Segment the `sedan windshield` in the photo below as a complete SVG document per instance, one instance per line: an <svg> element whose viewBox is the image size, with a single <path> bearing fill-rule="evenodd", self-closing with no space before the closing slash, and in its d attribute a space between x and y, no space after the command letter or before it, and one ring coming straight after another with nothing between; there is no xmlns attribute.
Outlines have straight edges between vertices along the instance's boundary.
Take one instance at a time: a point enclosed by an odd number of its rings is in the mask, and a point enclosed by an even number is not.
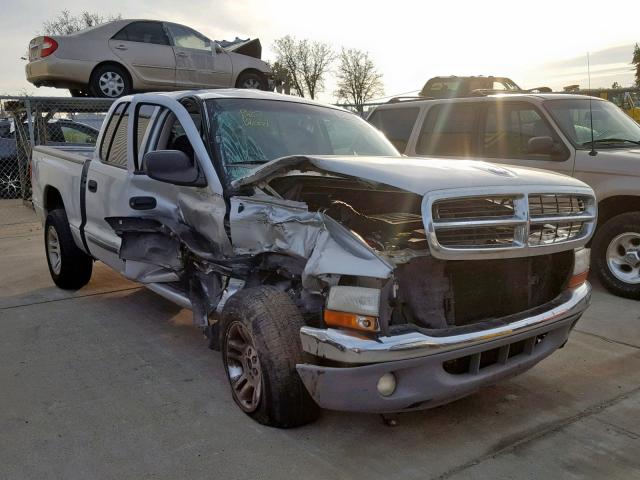
<svg viewBox="0 0 640 480"><path fill-rule="evenodd" d="M559 125L563 132L577 148L591 148L591 112L593 120L593 139L598 148L617 148L637 145L640 141L640 126L615 105L607 101L597 100L591 100L591 111L588 99L560 99L546 101L544 105Z"/></svg>
<svg viewBox="0 0 640 480"><path fill-rule="evenodd" d="M294 102L253 99L216 99L207 101L207 108L215 138L211 140L230 182L245 175L256 166L278 158L294 155L400 156L397 151L380 132L354 114L331 108Z"/></svg>

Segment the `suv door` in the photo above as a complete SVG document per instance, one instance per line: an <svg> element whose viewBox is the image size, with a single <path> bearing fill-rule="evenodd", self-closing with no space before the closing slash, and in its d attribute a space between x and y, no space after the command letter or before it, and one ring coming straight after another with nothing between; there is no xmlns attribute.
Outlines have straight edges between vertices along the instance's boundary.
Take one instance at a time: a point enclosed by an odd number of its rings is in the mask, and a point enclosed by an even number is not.
<svg viewBox="0 0 640 480"><path fill-rule="evenodd" d="M203 35L187 27L172 23L165 23L170 34L176 63L176 84L180 87L208 87L213 86L230 87L232 74L231 61L228 54L224 52L217 53L214 43Z"/></svg>
<svg viewBox="0 0 640 480"><path fill-rule="evenodd" d="M143 82L149 86L158 85L174 87L175 81L175 72L176 66L175 57L167 35L161 22L145 21L136 21L127 25L109 40L109 47L114 54L123 61L129 70Z"/></svg>
<svg viewBox="0 0 640 480"><path fill-rule="evenodd" d="M477 153L478 157L493 162L545 169L571 175L573 171L574 156L545 115L533 103L522 101L495 101L493 102L482 102L485 107L480 109L481 115ZM554 146L552 152L544 153L537 153L530 140L535 137L550 137Z"/></svg>

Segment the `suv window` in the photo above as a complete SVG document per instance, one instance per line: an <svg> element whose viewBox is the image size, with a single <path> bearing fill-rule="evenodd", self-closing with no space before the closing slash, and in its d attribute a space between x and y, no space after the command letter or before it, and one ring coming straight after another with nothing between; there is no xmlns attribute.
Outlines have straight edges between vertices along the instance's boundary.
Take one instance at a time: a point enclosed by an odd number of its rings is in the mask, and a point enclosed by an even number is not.
<svg viewBox="0 0 640 480"><path fill-rule="evenodd" d="M173 44L178 47L185 48L210 51L211 43L207 38L191 29L182 25L174 24L167 24L168 28L173 39Z"/></svg>
<svg viewBox="0 0 640 480"><path fill-rule="evenodd" d="M468 156L473 154L475 131L477 120L477 110L476 105L469 103L460 103L456 104L447 104L435 105L430 109L422 127L416 148L416 153L420 155L449 156Z"/></svg>
<svg viewBox="0 0 640 480"><path fill-rule="evenodd" d="M419 108L414 108L382 109L374 112L367 121L383 132L392 144L402 153L406 150L407 144L419 112Z"/></svg>
<svg viewBox="0 0 640 480"><path fill-rule="evenodd" d="M127 160L127 139L128 113L129 103L122 104L117 107L110 119L103 137L100 152L100 157L103 162L116 166L126 168Z"/></svg>
<svg viewBox="0 0 640 480"><path fill-rule="evenodd" d="M169 45L169 41L162 25L160 22L145 22L141 21L131 23L119 31L113 38L117 40L137 42L164 45Z"/></svg>
<svg viewBox="0 0 640 480"><path fill-rule="evenodd" d="M544 136L556 139L556 135L533 105L521 103L494 103L487 106L484 128L482 136L482 155L491 158L520 158L541 159L550 155L533 154L529 153L528 143L531 138Z"/></svg>

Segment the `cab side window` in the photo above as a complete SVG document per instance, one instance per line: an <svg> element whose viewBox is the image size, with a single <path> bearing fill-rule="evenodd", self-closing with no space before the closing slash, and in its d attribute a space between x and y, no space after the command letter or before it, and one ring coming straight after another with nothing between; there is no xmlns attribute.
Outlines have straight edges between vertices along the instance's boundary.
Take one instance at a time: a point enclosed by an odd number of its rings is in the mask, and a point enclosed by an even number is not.
<svg viewBox="0 0 640 480"><path fill-rule="evenodd" d="M383 132L388 139L396 148L399 152L404 153L406 149L413 128L418 116L419 108L400 108L396 109L383 109L375 111L367 121Z"/></svg>
<svg viewBox="0 0 640 480"><path fill-rule="evenodd" d="M476 105L472 103L458 103L436 105L430 108L422 127L416 148L416 153L420 155L441 156L457 156L464 157L473 155L475 146L476 130L478 114Z"/></svg>
<svg viewBox="0 0 640 480"><path fill-rule="evenodd" d="M551 159L551 154L529 153L529 139L536 137L550 137L559 143L559 140L549 125L539 112L532 105L516 103L494 103L487 106L482 139L482 156L490 158L507 158L544 160Z"/></svg>
<svg viewBox="0 0 640 480"><path fill-rule="evenodd" d="M122 168L126 168L127 164L127 129L129 118L129 103L123 103L117 106L110 118L102 139L100 149L100 159L105 163Z"/></svg>

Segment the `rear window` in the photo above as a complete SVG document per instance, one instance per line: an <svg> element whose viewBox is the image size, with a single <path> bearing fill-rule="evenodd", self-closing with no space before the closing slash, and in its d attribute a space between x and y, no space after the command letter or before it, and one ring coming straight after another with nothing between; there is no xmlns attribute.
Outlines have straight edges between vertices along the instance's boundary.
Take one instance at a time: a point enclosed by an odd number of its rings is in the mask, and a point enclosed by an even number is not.
<svg viewBox="0 0 640 480"><path fill-rule="evenodd" d="M414 125L418 116L419 108L414 108L382 109L374 112L367 121L383 132L392 144L401 152L405 151Z"/></svg>
<svg viewBox="0 0 640 480"><path fill-rule="evenodd" d="M162 25L160 22L133 22L125 27L112 38L118 40L165 45L169 45L169 41Z"/></svg>
<svg viewBox="0 0 640 480"><path fill-rule="evenodd" d="M429 111L427 117L423 123L415 153L421 155L446 156L472 156L475 144L477 117L476 105L470 103L462 104L446 104L433 106Z"/></svg>
<svg viewBox="0 0 640 480"><path fill-rule="evenodd" d="M129 103L124 103L117 106L108 123L102 141L100 149L100 157L103 162L116 166L126 168L127 160L127 129L129 116L128 113Z"/></svg>

